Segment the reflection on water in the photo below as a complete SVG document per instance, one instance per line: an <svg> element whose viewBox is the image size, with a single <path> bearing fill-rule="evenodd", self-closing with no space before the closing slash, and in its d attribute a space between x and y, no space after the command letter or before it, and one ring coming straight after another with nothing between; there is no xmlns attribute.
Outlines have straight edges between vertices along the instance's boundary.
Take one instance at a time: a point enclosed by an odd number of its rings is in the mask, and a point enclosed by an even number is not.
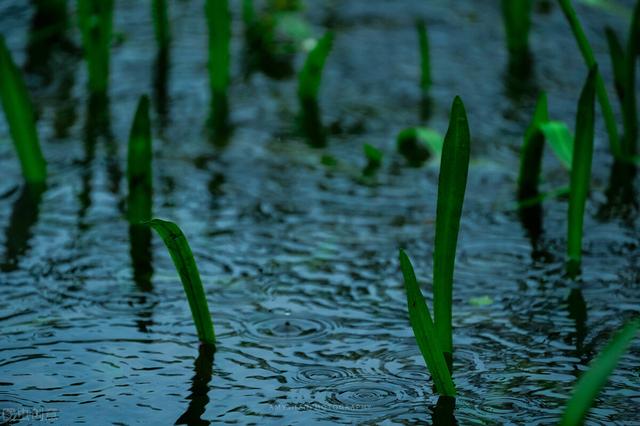
<svg viewBox="0 0 640 426"><path fill-rule="evenodd" d="M209 425L211 422L201 419L204 413L209 400L208 394L210 390L209 384L212 378L213 365L215 349L214 345L201 344L199 347L199 353L194 366L194 375L192 379L191 392L187 399L190 401L187 410L176 420L175 424L181 424L193 426L202 425Z"/></svg>
<svg viewBox="0 0 640 426"><path fill-rule="evenodd" d="M3 272L13 271L17 269L19 265L19 259L30 247L29 242L33 235L33 227L38 221L43 194L46 188L44 185L33 185L25 184L19 196L13 205L9 223L6 229L5 236L5 243L4 258L0 267Z"/></svg>

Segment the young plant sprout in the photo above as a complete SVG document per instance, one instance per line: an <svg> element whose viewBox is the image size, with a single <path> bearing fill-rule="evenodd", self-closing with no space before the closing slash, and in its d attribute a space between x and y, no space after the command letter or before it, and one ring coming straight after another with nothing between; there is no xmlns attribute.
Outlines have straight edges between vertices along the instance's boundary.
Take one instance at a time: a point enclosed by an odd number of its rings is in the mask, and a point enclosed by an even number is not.
<svg viewBox="0 0 640 426"><path fill-rule="evenodd" d="M624 161L628 160L624 154L628 151L628 147L622 147L618 133L617 126L602 75L598 74L596 84L597 95L601 108L605 122L609 139L611 152L615 158ZM590 70L596 63L593 51L570 0L559 0L560 7L569 23L584 60Z"/></svg>
<svg viewBox="0 0 640 426"><path fill-rule="evenodd" d="M614 337L591 364L589 369L582 375L575 386L572 396L567 404L562 418L560 422L560 426L577 426L582 425L594 400L607 381L622 356L627 350L640 329L640 320L634 320L629 323L620 331Z"/></svg>
<svg viewBox="0 0 640 426"><path fill-rule="evenodd" d="M518 199L521 201L538 196L538 183L541 172L542 157L544 145L544 135L540 129L541 125L549 121L548 113L547 98L546 93L541 93L538 99L532 120L524 135L524 141L521 150L521 155L520 168L518 182Z"/></svg>
<svg viewBox="0 0 640 426"><path fill-rule="evenodd" d="M318 147L326 145L326 136L321 122L318 99L318 95L320 87L322 74L326 60L330 52L333 41L333 32L327 32L317 42L308 55L298 77L298 97L300 102L302 129L312 145Z"/></svg>
<svg viewBox="0 0 640 426"><path fill-rule="evenodd" d="M452 296L455 259L459 228L467 180L470 151L470 135L465 108L461 99L457 96L453 102L448 129L444 139L439 176L436 218L435 246L433 260L434 318L436 330L449 366L452 367L452 355L453 351L452 336Z"/></svg>
<svg viewBox="0 0 640 426"><path fill-rule="evenodd" d="M411 127L403 130L396 136L396 144L397 150L407 161L412 167L419 167L426 161L433 157L440 156L442 152L443 138L441 134L431 129L423 127Z"/></svg>
<svg viewBox="0 0 640 426"><path fill-rule="evenodd" d="M152 16L156 41L160 50L164 50L168 49L171 37L167 4L167 0L152 0Z"/></svg>
<svg viewBox="0 0 640 426"><path fill-rule="evenodd" d="M368 176L372 176L380 167L382 163L383 153L377 148L371 144L365 143L363 146L363 151L365 156L367 160L367 163L363 170L363 175Z"/></svg>
<svg viewBox="0 0 640 426"><path fill-rule="evenodd" d="M181 279L190 308L199 339L204 344L215 345L215 335L212 321L204 289L197 266L190 247L186 238L181 230L175 223L158 219L153 219L146 223L157 232L163 240L170 254Z"/></svg>
<svg viewBox="0 0 640 426"><path fill-rule="evenodd" d="M400 251L400 262L404 277L411 323L414 333L433 378L438 392L444 396L455 396L451 374L453 362L452 325L452 295L454 268L456 249L467 178L470 152L470 136L464 104L460 98L456 97L453 102L448 129L443 144L438 187L433 283L434 299L434 323L433 323L416 281L410 261L404 252Z"/></svg>
<svg viewBox="0 0 640 426"><path fill-rule="evenodd" d="M130 223L135 224L151 220L152 202L152 169L151 165L152 155L152 142L149 115L149 96L143 95L139 101L130 133L128 148L127 174L129 191L128 196L128 206L127 213Z"/></svg>
<svg viewBox="0 0 640 426"><path fill-rule="evenodd" d="M83 49L88 68L89 86L90 92L97 94L106 94L108 86L109 74L110 52L112 33L112 28L113 10L114 4L113 0L78 0L77 7L78 21L82 36Z"/></svg>
<svg viewBox="0 0 640 426"><path fill-rule="evenodd" d="M637 144L638 130L636 92L635 88L636 64L640 49L640 1L637 1L634 9L625 52L616 34L611 28L607 28L606 32L614 75L616 89L622 110L624 130L623 146L625 150L623 154L628 158L637 154Z"/></svg>
<svg viewBox="0 0 640 426"><path fill-rule="evenodd" d="M509 63L519 69L520 68L528 65L529 51L528 39L530 27L531 0L501 0L501 6L506 37L506 42L509 55Z"/></svg>
<svg viewBox="0 0 640 426"><path fill-rule="evenodd" d="M231 18L228 4L228 0L205 0L205 12L208 26L209 42L209 53L208 66L211 97L211 125L215 133L224 134L228 127L228 99L227 95L230 78L230 52Z"/></svg>
<svg viewBox="0 0 640 426"><path fill-rule="evenodd" d="M454 397L456 393L450 370L447 365L442 347L429 311L421 292L410 260L402 248L399 253L400 263L407 295L407 303L410 321L417 343L429 370L437 392L441 395Z"/></svg>
<svg viewBox="0 0 640 426"><path fill-rule="evenodd" d="M421 59L421 76L420 85L423 99L426 99L432 82L431 75L431 71L429 51L429 43L426 25L424 21L421 20L417 22L416 27L417 28Z"/></svg>
<svg viewBox="0 0 640 426"><path fill-rule="evenodd" d="M593 150L594 128L594 109L596 81L598 74L598 69L596 64L591 69L580 96L576 120L576 127L571 172L570 194L568 216L568 257L569 261L568 268L571 274L579 269L581 261L584 214L591 176L591 169Z"/></svg>
<svg viewBox="0 0 640 426"><path fill-rule="evenodd" d="M7 47L3 36L0 34L0 99L13 142L20 162L24 179L29 185L44 185L47 177L46 164L41 151L33 110L26 86L18 69L15 64Z"/></svg>

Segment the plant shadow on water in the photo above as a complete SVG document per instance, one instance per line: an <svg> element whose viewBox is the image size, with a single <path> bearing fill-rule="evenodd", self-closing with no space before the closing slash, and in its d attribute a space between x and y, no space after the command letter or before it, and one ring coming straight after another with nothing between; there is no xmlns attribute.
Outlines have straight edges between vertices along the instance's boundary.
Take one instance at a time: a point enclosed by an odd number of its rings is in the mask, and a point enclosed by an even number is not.
<svg viewBox="0 0 640 426"><path fill-rule="evenodd" d="M29 248L29 241L33 235L32 228L38 221L43 195L46 189L44 185L25 184L22 188L20 195L14 203L9 223L5 233L5 247L4 258L0 268L1 272L7 272L15 270L19 267L19 259Z"/></svg>
<svg viewBox="0 0 640 426"><path fill-rule="evenodd" d="M211 422L201 418L210 399L208 395L213 373L213 366L215 350L215 346L207 344L201 344L198 349L199 353L194 365L194 375L192 379L191 392L187 398L189 402L187 410L175 421L175 425L188 425L192 426L203 425L209 425Z"/></svg>

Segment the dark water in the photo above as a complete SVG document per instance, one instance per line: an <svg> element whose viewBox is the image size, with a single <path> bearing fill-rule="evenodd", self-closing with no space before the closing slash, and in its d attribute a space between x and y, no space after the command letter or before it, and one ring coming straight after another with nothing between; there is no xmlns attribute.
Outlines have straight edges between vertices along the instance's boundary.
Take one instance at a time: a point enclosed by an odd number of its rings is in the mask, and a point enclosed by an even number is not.
<svg viewBox="0 0 640 426"><path fill-rule="evenodd" d="M396 248L408 249L429 300L438 163L410 169L395 152L394 137L404 126L421 124L417 40L413 19L424 16L430 30L434 82L429 127L445 132L452 96L461 94L469 113L473 150L459 246L454 295L455 380L459 394L454 413L459 424L554 424L578 376L620 325L640 312L638 212L623 191L610 191L611 156L602 123L598 123L592 193L587 207L584 266L579 285L563 277L567 200L549 200L541 210L542 232L528 233L513 206L521 135L534 106L537 87L548 91L551 117L573 124L577 97L586 72L563 16L554 4L547 13L537 6L531 38L535 74L524 88L508 83L498 2L361 0L309 2L304 15L318 36L328 25L336 31L335 47L326 65L321 100L324 122L331 128L328 149L310 149L296 132L296 78L273 80L260 73L247 74L241 65L244 45L239 2L234 3L233 82L229 97L234 131L226 149L209 144L205 128L209 103L206 64L206 28L200 0L170 1L174 39L168 59L159 69L147 2L117 1L108 111L104 118L87 100L85 67L79 55L77 31L40 49L28 35L36 19L29 1L0 2L0 26L17 61L23 65L39 117L39 129L51 177L45 193L25 192L4 118L0 122L0 213L2 256L0 323L0 403L5 421L104 424L319 424L447 422L448 413L432 392L429 377L409 326ZM126 140L137 98L149 92L153 100L155 215L178 222L189 238L203 277L218 337L218 352L200 351L183 290L163 244L153 237L150 263L138 246L131 255L128 225L124 218ZM640 424L640 341L635 340L589 414L591 424ZM610 25L626 35L628 1L620 11L577 5L607 80L612 77L602 27ZM375 178L364 182L359 178L365 141L385 151L384 165ZM569 176L548 152L545 158L545 189L567 185ZM323 154L339 159L336 167L322 165ZM486 295L493 303L481 307L470 302Z"/></svg>

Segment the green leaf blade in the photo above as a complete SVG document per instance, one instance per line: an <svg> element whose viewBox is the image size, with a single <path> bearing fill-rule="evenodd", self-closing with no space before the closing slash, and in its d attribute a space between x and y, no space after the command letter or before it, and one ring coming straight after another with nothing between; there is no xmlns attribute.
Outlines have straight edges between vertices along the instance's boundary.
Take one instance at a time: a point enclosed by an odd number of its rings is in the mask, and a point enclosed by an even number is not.
<svg viewBox="0 0 640 426"><path fill-rule="evenodd" d="M428 34L425 22L421 20L416 24L418 36L421 62L421 77L420 86L422 90L422 97L428 96L428 92L432 82L431 75L431 71Z"/></svg>
<svg viewBox="0 0 640 426"><path fill-rule="evenodd" d="M609 139L611 151L614 157L624 160L623 155L623 148L618 133L616 121L602 76L598 73L596 84L597 95L605 122ZM570 0L559 0L559 4L570 26L587 67L591 69L596 63L592 48L588 40Z"/></svg>
<svg viewBox="0 0 640 426"><path fill-rule="evenodd" d="M175 223L158 219L153 219L146 223L159 234L166 246L170 254L182 282L184 289L192 314L199 339L204 343L209 344L215 344L215 335L212 321L204 289L196 263L193 254L186 238L181 230Z"/></svg>
<svg viewBox="0 0 640 426"><path fill-rule="evenodd" d="M544 135L547 142L555 155L561 163L567 170L571 169L573 158L573 151L574 139L566 123L552 120L542 124L540 129Z"/></svg>
<svg viewBox="0 0 640 426"><path fill-rule="evenodd" d="M18 69L13 60L5 42L4 37L0 35L0 99L13 141L21 166L24 179L28 184L39 185L44 185L47 177L46 164L40 146L33 110L26 86Z"/></svg>
<svg viewBox="0 0 640 426"><path fill-rule="evenodd" d="M609 343L591 364L589 369L581 376L566 407L562 418L560 422L560 426L575 426L582 425L587 414L593 402L615 368L622 356L628 348L640 329L640 320L635 320L625 326Z"/></svg>
<svg viewBox="0 0 640 426"><path fill-rule="evenodd" d="M590 71L580 96L576 118L576 130L571 171L568 217L568 258L573 267L580 265L581 259L584 215L590 183L594 138L594 115L595 89L598 73L597 66L593 66Z"/></svg>
<svg viewBox="0 0 640 426"><path fill-rule="evenodd" d="M411 263L405 252L401 249L399 253L399 258L405 286L410 323L420 350L434 382L437 392L441 395L455 397L455 388L435 327L423 296L421 292Z"/></svg>
<svg viewBox="0 0 640 426"><path fill-rule="evenodd" d="M152 141L149 114L149 97L143 94L139 101L130 133L128 146L127 173L129 191L128 196L128 208L127 212L129 221L133 224L151 220L152 207Z"/></svg>
<svg viewBox="0 0 640 426"><path fill-rule="evenodd" d="M520 201L529 198L535 197L538 193L538 184L541 172L544 143L543 135L540 131L540 126L549 120L547 96L544 92L539 95L533 117L525 133L520 158L520 167L518 181L518 197Z"/></svg>
<svg viewBox="0 0 640 426"><path fill-rule="evenodd" d="M454 268L457 243L468 172L470 152L470 136L466 112L462 100L457 96L453 102L448 130L445 136L439 175L433 276L434 280L434 318L440 341L446 356L451 357L453 352L452 335L452 295Z"/></svg>
<svg viewBox="0 0 640 426"><path fill-rule="evenodd" d="M78 22L81 31L84 54L88 66L89 88L92 93L99 94L105 94L107 91L109 78L110 52L112 35L114 0L78 0L77 7Z"/></svg>
<svg viewBox="0 0 640 426"><path fill-rule="evenodd" d="M333 32L327 31L317 42L313 48L309 53L299 74L298 79L298 96L302 103L309 102L317 102L323 69L333 44Z"/></svg>

